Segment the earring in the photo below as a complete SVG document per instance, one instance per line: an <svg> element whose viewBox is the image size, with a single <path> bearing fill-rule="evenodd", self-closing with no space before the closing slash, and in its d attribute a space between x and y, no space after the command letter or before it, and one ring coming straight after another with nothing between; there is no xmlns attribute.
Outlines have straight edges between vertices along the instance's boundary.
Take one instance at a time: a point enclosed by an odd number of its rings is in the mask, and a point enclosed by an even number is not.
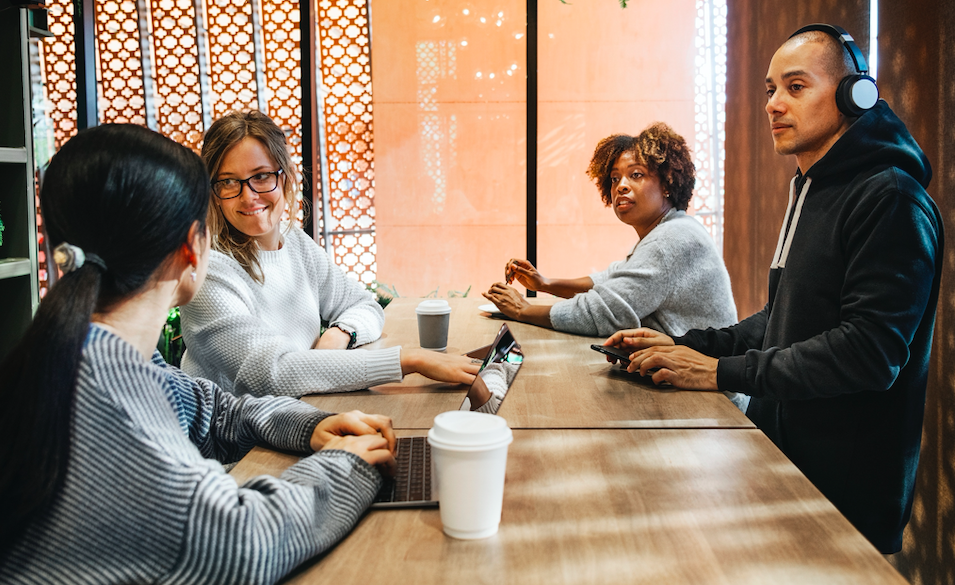
<svg viewBox="0 0 955 585"><path fill-rule="evenodd" d="M667 192L665 192L665 197L668 198L670 197L670 194Z"/></svg>
<svg viewBox="0 0 955 585"><path fill-rule="evenodd" d="M197 273L194 269L191 273L191 280L192 282L196 282L197 278Z"/></svg>

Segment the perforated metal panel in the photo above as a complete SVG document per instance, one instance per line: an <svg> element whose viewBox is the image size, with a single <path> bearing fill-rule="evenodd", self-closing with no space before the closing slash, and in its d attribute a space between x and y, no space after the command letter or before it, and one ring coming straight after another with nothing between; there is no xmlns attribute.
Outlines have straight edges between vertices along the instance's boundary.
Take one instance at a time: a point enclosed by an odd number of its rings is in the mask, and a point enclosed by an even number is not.
<svg viewBox="0 0 955 585"><path fill-rule="evenodd" d="M139 17L136 3L131 0L106 0L95 4L96 45L98 50L99 116L101 121L111 123L129 123L146 125L146 111L139 29Z"/></svg>
<svg viewBox="0 0 955 585"><path fill-rule="evenodd" d="M149 0L150 7L153 59L155 70L154 88L156 95L156 127L159 132L184 145L198 151L204 130L200 80L198 37L195 8L191 0Z"/></svg>
<svg viewBox="0 0 955 585"><path fill-rule="evenodd" d="M369 26L366 0L319 0L318 7L319 38L325 135L328 172L330 217L326 219L331 236L335 261L365 284L373 283L376 275L375 253L373 124Z"/></svg>
<svg viewBox="0 0 955 585"><path fill-rule="evenodd" d="M261 33L263 52L266 113L286 132L293 159L297 165L301 163L302 143L302 113L300 31L300 13L297 2L286 0L263 0L261 4L262 16L262 26Z"/></svg>
<svg viewBox="0 0 955 585"><path fill-rule="evenodd" d="M300 12L298 2L286 0L261 0L261 25L260 35L262 48L262 76L264 88L264 101L266 112L285 133L293 161L299 169L302 165L302 116ZM304 219L301 204L295 219L299 226Z"/></svg>
<svg viewBox="0 0 955 585"><path fill-rule="evenodd" d="M695 133L692 141L697 177L695 195L690 204L691 210L709 231L718 249L722 251L723 219L723 171L725 159L725 117L727 34L727 0L697 0L695 76Z"/></svg>
<svg viewBox="0 0 955 585"><path fill-rule="evenodd" d="M206 12L205 17L209 57L209 77L211 114L213 121L232 110L258 109L252 5L248 0L208 0L205 4Z"/></svg>
<svg viewBox="0 0 955 585"><path fill-rule="evenodd" d="M40 44L40 58L45 79L46 97L49 109L47 113L54 125L54 142L57 149L77 132L76 76L74 46L73 3L69 0L51 0L47 3L48 9L48 29L56 36L43 39Z"/></svg>
<svg viewBox="0 0 955 585"><path fill-rule="evenodd" d="M206 0L202 3L186 0L122 0L96 0L95 11L100 122L127 122L146 125L198 152L206 125L230 110L263 109L286 133L295 165L302 165L301 35L299 2L292 0ZM324 84L320 90L328 161L331 246L335 260L365 284L375 279L374 182L369 23L366 0L320 0L316 8L320 57L316 67ZM57 36L42 42L41 55L57 148L76 132L76 96L72 14L74 5L68 0L50 0L50 28ZM321 209L315 209L317 226L322 224Z"/></svg>
<svg viewBox="0 0 955 585"><path fill-rule="evenodd" d="M416 44L416 69L419 130L423 162L428 176L434 180L434 190L432 194L432 208L435 213L442 213L447 195L448 169L455 168L457 153L457 119L455 114L445 114L440 111L435 96L439 84L442 80L456 77L456 47L454 42L442 40L443 41L421 41Z"/></svg>

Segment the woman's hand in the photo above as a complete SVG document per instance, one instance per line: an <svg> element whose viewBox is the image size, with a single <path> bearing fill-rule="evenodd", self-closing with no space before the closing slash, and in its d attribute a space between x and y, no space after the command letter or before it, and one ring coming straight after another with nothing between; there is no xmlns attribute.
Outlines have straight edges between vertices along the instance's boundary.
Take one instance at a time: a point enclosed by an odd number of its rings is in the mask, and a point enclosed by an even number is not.
<svg viewBox="0 0 955 585"><path fill-rule="evenodd" d="M391 420L388 416L373 414L367 414L361 411L356 410L345 413L330 416L322 420L314 429L310 442L311 448L316 451L326 447L333 439L347 436L378 435L384 439L389 450L394 452L396 442Z"/></svg>
<svg viewBox="0 0 955 585"><path fill-rule="evenodd" d="M548 279L542 276L532 264L526 260L520 259L510 259L505 267L505 284L512 284L515 279L528 290L547 292L543 289L548 285Z"/></svg>
<svg viewBox="0 0 955 585"><path fill-rule="evenodd" d="M385 475L393 476L397 467L393 453L384 437L377 435L349 435L333 437L323 446L322 450L330 449L343 450L357 455L369 464L378 468Z"/></svg>
<svg viewBox="0 0 955 585"><path fill-rule="evenodd" d="M515 289L503 283L494 283L486 293L482 293L485 298L489 300L506 316L515 320L520 320L521 312L531 306L529 302Z"/></svg>
<svg viewBox="0 0 955 585"><path fill-rule="evenodd" d="M320 337L314 347L314 349L347 349L351 339L351 335L342 330L337 327L329 327Z"/></svg>
<svg viewBox="0 0 955 585"><path fill-rule="evenodd" d="M481 365L472 362L471 358L418 349L401 349L401 362L402 374L417 373L436 381L465 384L470 385L479 371Z"/></svg>

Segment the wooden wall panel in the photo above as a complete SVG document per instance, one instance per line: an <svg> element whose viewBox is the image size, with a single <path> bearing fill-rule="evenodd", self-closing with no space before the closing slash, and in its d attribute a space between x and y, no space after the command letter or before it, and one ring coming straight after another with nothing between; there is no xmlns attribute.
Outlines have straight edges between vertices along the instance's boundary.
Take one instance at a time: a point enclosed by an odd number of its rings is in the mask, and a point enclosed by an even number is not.
<svg viewBox="0 0 955 585"><path fill-rule="evenodd" d="M927 155L933 167L934 176L928 190L941 210L948 237L928 389L921 455L912 520L907 528L902 552L893 558L893 563L913 584L955 583L955 413L955 332L952 328L955 303L952 276L955 265L955 224L953 220L955 177L955 60L955 5L949 0L910 0L903 3L881 3L879 16L880 26L879 37L880 61L878 81L882 95L906 124Z"/></svg>
<svg viewBox="0 0 955 585"><path fill-rule="evenodd" d="M946 195L955 187L955 58L955 4L946 0L912 0L901 3L880 3L878 82L882 93L919 142L933 165L934 175L929 191L941 209L948 239L929 382L920 466L913 517L906 531L903 551L890 560L913 584L955 583L955 404L955 332L952 327L955 299L951 275L955 265L955 198ZM768 268L786 205L786 185L796 167L794 158L775 156L764 112L763 77L774 50L792 31L809 22L839 23L853 33L865 53L868 45L868 1L841 3L806 0L794 4L741 0L731 3L728 22L727 147L725 210L726 224L724 251L741 317L761 308L765 302Z"/></svg>
<svg viewBox="0 0 955 585"><path fill-rule="evenodd" d="M738 0L730 3L728 19L728 61L727 76L724 256L732 282L739 315L742 319L761 309L766 302L768 272L788 198L788 184L797 167L795 157L775 155L765 109L765 76L773 54L792 32L809 23L826 22L841 25L856 37L863 52L868 50L868 0L802 0L796 3L777 0Z"/></svg>

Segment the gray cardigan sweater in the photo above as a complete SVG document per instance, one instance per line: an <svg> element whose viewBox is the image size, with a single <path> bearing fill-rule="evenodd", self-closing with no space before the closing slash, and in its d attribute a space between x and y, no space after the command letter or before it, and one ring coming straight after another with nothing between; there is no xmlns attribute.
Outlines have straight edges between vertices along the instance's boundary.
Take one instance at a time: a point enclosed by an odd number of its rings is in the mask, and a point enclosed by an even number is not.
<svg viewBox="0 0 955 585"><path fill-rule="evenodd" d="M556 330L591 336L609 336L620 330L646 326L673 336L680 336L692 329L719 328L736 324L737 314L726 268L709 235L699 222L682 211L671 210L661 223L639 242L626 260L612 263L608 269L591 275L594 285L591 290L555 304L550 311L551 322Z"/></svg>
<svg viewBox="0 0 955 585"><path fill-rule="evenodd" d="M124 340L93 324L85 345L77 383L71 458L64 488L47 516L31 525L0 570L1 583L268 583L276 581L304 560L330 547L347 534L373 499L381 482L379 474L359 457L344 451L323 451L302 459L279 478L259 476L239 487L220 464L239 460L256 442L284 450L308 453L310 435L318 422L329 415L295 399L245 396L238 398L203 380L194 380L163 362L157 351L150 363Z"/></svg>

